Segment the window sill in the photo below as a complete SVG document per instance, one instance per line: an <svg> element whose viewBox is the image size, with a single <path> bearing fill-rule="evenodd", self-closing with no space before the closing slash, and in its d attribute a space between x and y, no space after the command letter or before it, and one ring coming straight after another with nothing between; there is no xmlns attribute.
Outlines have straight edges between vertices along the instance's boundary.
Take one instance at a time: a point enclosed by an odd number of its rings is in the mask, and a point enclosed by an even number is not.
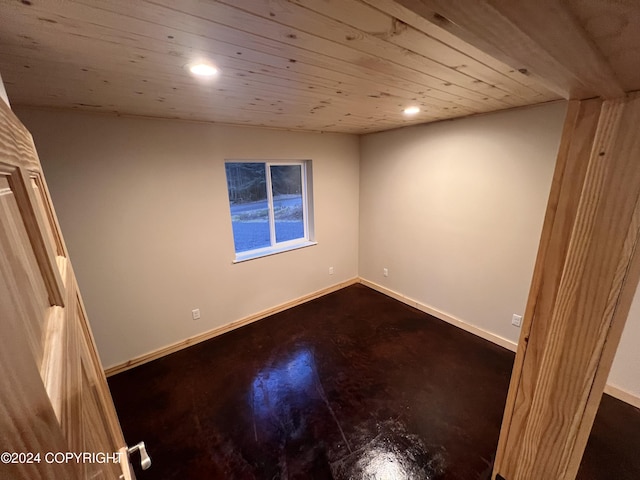
<svg viewBox="0 0 640 480"><path fill-rule="evenodd" d="M239 263L276 254L308 247L311 246L317 245L317 242L313 241L304 241L304 242L274 247L270 247L236 254L236 257L233 263Z"/></svg>

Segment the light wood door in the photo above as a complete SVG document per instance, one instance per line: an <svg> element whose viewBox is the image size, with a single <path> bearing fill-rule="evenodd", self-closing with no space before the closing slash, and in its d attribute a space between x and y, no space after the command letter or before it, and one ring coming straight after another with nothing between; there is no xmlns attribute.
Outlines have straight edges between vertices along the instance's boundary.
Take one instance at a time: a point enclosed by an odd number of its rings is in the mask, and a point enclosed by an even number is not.
<svg viewBox="0 0 640 480"><path fill-rule="evenodd" d="M30 134L4 103L0 100L0 455L0 479L24 480L118 479L131 477L124 440L91 332L73 271Z"/></svg>

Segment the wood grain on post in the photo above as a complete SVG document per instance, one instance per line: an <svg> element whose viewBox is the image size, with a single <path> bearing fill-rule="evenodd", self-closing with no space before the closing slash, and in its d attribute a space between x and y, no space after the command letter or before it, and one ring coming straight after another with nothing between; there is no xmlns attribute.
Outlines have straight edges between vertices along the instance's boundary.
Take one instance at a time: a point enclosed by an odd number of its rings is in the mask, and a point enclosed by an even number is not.
<svg viewBox="0 0 640 480"><path fill-rule="evenodd" d="M640 257L637 253L638 236L640 232L640 141L636 131L640 122L640 97L636 93L624 99L607 101L593 100L570 103L551 193L503 423L494 472L507 480L544 479L570 480L575 478L640 274Z"/></svg>

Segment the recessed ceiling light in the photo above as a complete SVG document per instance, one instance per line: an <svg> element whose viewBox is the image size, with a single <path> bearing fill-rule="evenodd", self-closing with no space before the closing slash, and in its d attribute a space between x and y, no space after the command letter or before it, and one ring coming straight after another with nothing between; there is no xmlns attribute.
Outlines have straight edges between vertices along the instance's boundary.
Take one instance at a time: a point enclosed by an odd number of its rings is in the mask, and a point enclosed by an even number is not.
<svg viewBox="0 0 640 480"><path fill-rule="evenodd" d="M218 69L212 65L207 63L196 63L198 64L193 64L189 66L189 71L195 75L203 77L209 77L214 76L218 73Z"/></svg>
<svg viewBox="0 0 640 480"><path fill-rule="evenodd" d="M420 108L416 106L412 106L405 108L403 112L406 115L414 115L420 112Z"/></svg>

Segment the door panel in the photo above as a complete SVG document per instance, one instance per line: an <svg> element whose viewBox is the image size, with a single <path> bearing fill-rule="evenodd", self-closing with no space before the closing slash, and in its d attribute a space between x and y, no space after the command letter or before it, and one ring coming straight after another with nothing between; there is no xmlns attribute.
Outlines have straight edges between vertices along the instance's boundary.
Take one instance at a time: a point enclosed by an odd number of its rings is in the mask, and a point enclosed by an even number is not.
<svg viewBox="0 0 640 480"><path fill-rule="evenodd" d="M24 224L10 180L16 173L16 168L11 169L4 165L0 164L0 217L2 221L2 229L0 229L0 246L4 259L3 270L7 284L7 288L15 302L16 312L22 322L32 354L37 365L41 364L42 358L45 322L50 315L50 303L47 288L42 278L36 259L32 252L29 237Z"/></svg>
<svg viewBox="0 0 640 480"><path fill-rule="evenodd" d="M73 271L30 135L4 104L0 101L0 382L0 452L15 452L17 463L0 463L0 477L18 480L45 479L49 480L94 478L107 479L131 478L124 440L91 332ZM108 454L117 461L99 462L55 461L55 452L94 453ZM32 463L24 463L28 458L23 454L31 454ZM122 457L122 463L117 462L118 451Z"/></svg>
<svg viewBox="0 0 640 480"><path fill-rule="evenodd" d="M16 257L7 254L12 251L12 245L7 242L7 223L16 218L7 216L12 210L3 209L0 213L3 228L0 228L0 329L2 333L0 351L0 381L2 385L0 392L0 448L1 452L36 453L67 451L67 445L40 374L39 365L34 354L33 339L26 320L44 315L42 302L34 301L32 308L26 308L29 304L27 295L21 295L16 289L17 282L14 272L24 273L20 264L16 264ZM32 463L20 463L20 459L16 458L16 463L0 463L0 478L21 479L80 478L76 466L69 464L48 464L41 459ZM0 197L0 203L3 207L7 205L7 193ZM40 298L46 298L46 291L42 286Z"/></svg>
<svg viewBox="0 0 640 480"><path fill-rule="evenodd" d="M96 404L103 406L99 409L100 423L103 427L94 433L99 433L102 439L101 443L107 445L115 451L125 444L121 443L122 433L115 411L104 373L99 361L96 351L93 347L93 339L86 320L86 315L79 294L76 298L76 324L78 340L77 345L80 351L80 361L83 374L83 393L89 389Z"/></svg>
<svg viewBox="0 0 640 480"><path fill-rule="evenodd" d="M59 229L53 212L48 203L47 198L48 193L45 189L42 177L39 173L33 173L29 179L34 195L36 210L40 212L47 238L50 244L54 249L55 256L65 256L62 240L58 233Z"/></svg>
<svg viewBox="0 0 640 480"><path fill-rule="evenodd" d="M61 287L62 283L56 263L55 256L55 245L51 244L46 234L46 224L38 207L37 198L31 186L31 180L23 168L17 167L8 177L15 198L34 253L44 281L47 286L51 305L64 306L63 299L64 293Z"/></svg>
<svg viewBox="0 0 640 480"><path fill-rule="evenodd" d="M109 445L109 452L118 452L108 434L108 426L106 420L100 407L100 400L95 383L92 382L90 373L83 362L82 369L82 395L83 415L82 419L84 428L83 432L85 441L84 446L85 451L94 452L96 453L105 451L105 445ZM116 477L123 472L119 472L119 464L109 464L103 465L90 463L86 465L86 478L111 478Z"/></svg>

